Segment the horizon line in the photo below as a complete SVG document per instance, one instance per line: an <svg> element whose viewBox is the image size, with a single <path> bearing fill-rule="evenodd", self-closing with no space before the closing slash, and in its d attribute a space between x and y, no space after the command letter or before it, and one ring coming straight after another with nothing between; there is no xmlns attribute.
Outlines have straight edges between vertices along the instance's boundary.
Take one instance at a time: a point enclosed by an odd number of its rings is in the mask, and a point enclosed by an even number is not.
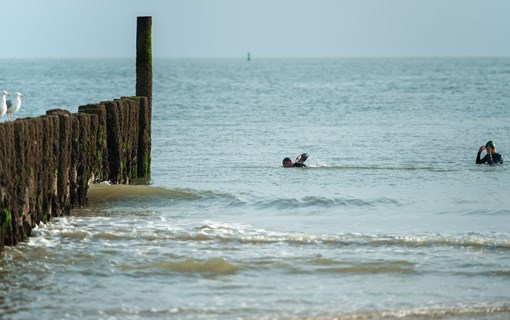
<svg viewBox="0 0 510 320"><path fill-rule="evenodd" d="M258 56L251 54L251 60L264 59L362 59L366 58L369 59L373 58L378 59L412 59L435 58L510 58L510 54L506 55L480 55L470 54L448 55L340 55L336 56L332 55L324 55L310 56L306 55L300 56L278 56L264 55ZM136 59L136 56L58 56L28 57L0 57L0 60L79 60L112 59ZM239 59L246 60L246 53L245 55L233 56L153 56L153 59Z"/></svg>

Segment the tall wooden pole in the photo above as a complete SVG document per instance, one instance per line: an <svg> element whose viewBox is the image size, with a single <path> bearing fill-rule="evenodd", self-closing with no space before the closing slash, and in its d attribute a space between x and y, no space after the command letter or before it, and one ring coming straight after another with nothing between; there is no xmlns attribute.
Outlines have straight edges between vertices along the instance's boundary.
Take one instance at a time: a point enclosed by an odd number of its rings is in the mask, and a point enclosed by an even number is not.
<svg viewBox="0 0 510 320"><path fill-rule="evenodd" d="M150 109L152 106L152 17L149 16L145 17L137 17L137 32L136 55L136 96L144 96L148 98Z"/></svg>
<svg viewBox="0 0 510 320"><path fill-rule="evenodd" d="M137 17L137 24L136 60L136 96L141 97L147 97L146 102L141 104L139 120L139 127L140 133L139 140L137 177L149 178L151 170L151 129L152 107L152 17Z"/></svg>

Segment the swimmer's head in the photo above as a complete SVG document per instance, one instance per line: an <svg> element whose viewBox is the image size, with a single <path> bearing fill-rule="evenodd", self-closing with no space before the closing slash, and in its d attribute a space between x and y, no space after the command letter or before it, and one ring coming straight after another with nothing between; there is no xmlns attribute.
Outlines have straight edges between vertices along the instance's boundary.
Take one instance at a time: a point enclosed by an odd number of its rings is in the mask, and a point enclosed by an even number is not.
<svg viewBox="0 0 510 320"><path fill-rule="evenodd" d="M492 141L488 141L485 147L488 148L495 149L496 147L494 142Z"/></svg>
<svg viewBox="0 0 510 320"><path fill-rule="evenodd" d="M283 167L292 167L293 165L292 160L288 157L287 157L283 159L282 163Z"/></svg>

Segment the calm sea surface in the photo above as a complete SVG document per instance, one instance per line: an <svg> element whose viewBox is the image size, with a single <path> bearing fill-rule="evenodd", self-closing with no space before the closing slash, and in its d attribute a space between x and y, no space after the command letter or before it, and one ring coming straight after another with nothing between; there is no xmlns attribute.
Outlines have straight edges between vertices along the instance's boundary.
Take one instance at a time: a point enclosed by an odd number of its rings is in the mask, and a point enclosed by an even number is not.
<svg viewBox="0 0 510 320"><path fill-rule="evenodd" d="M91 185L89 206L36 228L28 241L0 252L0 319L166 319L510 319L510 170L510 58L366 59L255 59L250 62L239 59L154 59L152 179L146 184L126 186ZM135 94L134 59L119 60L0 60L0 90L21 91L27 96L17 117L38 116L55 107L77 111L77 106ZM498 167L475 164L476 151L491 139L509 163ZM282 158L295 156L308 151L307 168L282 169Z"/></svg>

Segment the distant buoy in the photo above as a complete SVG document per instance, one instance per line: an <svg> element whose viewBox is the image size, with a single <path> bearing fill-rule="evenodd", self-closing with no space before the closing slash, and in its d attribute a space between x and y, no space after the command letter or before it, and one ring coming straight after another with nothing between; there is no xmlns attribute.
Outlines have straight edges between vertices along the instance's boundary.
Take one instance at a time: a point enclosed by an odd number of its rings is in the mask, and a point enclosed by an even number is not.
<svg viewBox="0 0 510 320"><path fill-rule="evenodd" d="M247 54L247 61L251 61L251 54L249 51Z"/></svg>

